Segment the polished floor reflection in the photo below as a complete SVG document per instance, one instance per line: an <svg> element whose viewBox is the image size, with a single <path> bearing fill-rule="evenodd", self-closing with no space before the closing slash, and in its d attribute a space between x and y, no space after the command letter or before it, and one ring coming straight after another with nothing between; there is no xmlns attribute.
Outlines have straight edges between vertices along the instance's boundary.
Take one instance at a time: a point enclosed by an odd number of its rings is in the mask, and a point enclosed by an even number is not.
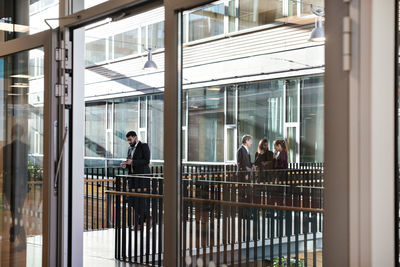
<svg viewBox="0 0 400 267"><path fill-rule="evenodd" d="M142 266L141 265L125 263L114 259L114 240L115 234L114 229L110 229L106 230L94 231L84 232L84 267L99 267L97 266L106 267Z"/></svg>

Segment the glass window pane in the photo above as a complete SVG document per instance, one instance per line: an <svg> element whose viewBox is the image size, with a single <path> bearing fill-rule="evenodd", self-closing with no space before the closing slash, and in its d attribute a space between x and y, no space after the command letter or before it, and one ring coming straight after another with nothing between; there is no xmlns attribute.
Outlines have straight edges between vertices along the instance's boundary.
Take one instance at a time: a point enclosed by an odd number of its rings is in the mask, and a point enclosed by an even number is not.
<svg viewBox="0 0 400 267"><path fill-rule="evenodd" d="M24 36L33 34L44 31L49 29L49 26L45 23L45 19L54 18L58 18L59 14L59 0L39 0L31 1L25 0L26 1L16 0L14 1L10 0L0 0L0 33L5 33L5 41L10 40ZM57 28L59 23L57 19L48 21L52 28Z"/></svg>
<svg viewBox="0 0 400 267"><path fill-rule="evenodd" d="M147 43L147 32L146 27L148 26L145 26L141 27L141 44L142 46L140 47L143 47L147 49L150 46ZM143 52L145 51L140 51Z"/></svg>
<svg viewBox="0 0 400 267"><path fill-rule="evenodd" d="M276 19L283 17L282 12L282 1L270 0L239 0L239 30L246 29L258 26L274 23Z"/></svg>
<svg viewBox="0 0 400 267"><path fill-rule="evenodd" d="M224 3L214 5L210 5L190 13L189 16L189 41L193 41L205 38L219 35L224 33L224 20L225 8Z"/></svg>
<svg viewBox="0 0 400 267"><path fill-rule="evenodd" d="M105 157L106 153L106 103L97 103L93 105L86 105L85 110L85 156L92 157Z"/></svg>
<svg viewBox="0 0 400 267"><path fill-rule="evenodd" d="M156 160L163 160L163 146L164 126L163 122L164 120L163 115L164 117L163 109L164 111L164 102L163 95L153 95L148 97L148 105L149 109L148 114L148 130L147 135L148 139L147 141L149 145L151 153L151 159Z"/></svg>
<svg viewBox="0 0 400 267"><path fill-rule="evenodd" d="M284 135L283 132L284 123L283 110L284 106L283 95L284 86L283 85L283 81L270 81L266 82L259 82L248 84L240 85L238 90L239 94L238 137L238 144L241 144L241 139L243 135L250 134L253 138L254 145L250 148L250 155L254 157L257 147L258 141L264 138L267 138L269 142L269 148L273 150L273 141L276 139L282 139Z"/></svg>
<svg viewBox="0 0 400 267"><path fill-rule="evenodd" d="M188 109L187 100L187 96L188 94L186 90L184 92L183 90L182 105L182 126L186 126L187 124L187 107Z"/></svg>
<svg viewBox="0 0 400 267"><path fill-rule="evenodd" d="M296 127L288 127L287 130L287 141L288 157L288 161L291 162L296 162L296 161L297 155L296 157L297 149L297 148Z"/></svg>
<svg viewBox="0 0 400 267"><path fill-rule="evenodd" d="M227 108L226 113L227 111L226 118L226 124L236 124L236 112L237 114L236 105L236 87L228 87L226 88L227 92L227 97L226 102L227 100L227 104L226 106Z"/></svg>
<svg viewBox="0 0 400 267"><path fill-rule="evenodd" d="M138 52L138 31L139 30L135 29L133 30L117 34L114 37L114 59L131 55L139 53Z"/></svg>
<svg viewBox="0 0 400 267"><path fill-rule="evenodd" d="M1 161L0 168L1 172L0 179L1 192L0 201L1 227L1 243L0 266L42 266L43 204L43 156L44 92L44 77L38 74L42 73L44 53L43 47L0 58L0 155Z"/></svg>
<svg viewBox="0 0 400 267"><path fill-rule="evenodd" d="M303 102L303 94L308 93L299 81L323 76L320 66L324 64L325 53L323 42L310 46L308 39L315 23L311 18L286 18L289 2L295 7L298 15L302 1L252 0L224 0L182 11L189 17L189 41L209 38L205 41L182 44L182 63L181 78L183 90L188 92L188 100L182 99L182 107L188 106L188 124L181 129L182 146L188 150L187 161L182 162L181 192L182 212L181 252L187 265L244 266L322 266L323 184L323 165L301 157L300 148L304 145L322 148L323 124L319 122L318 130L312 130L303 124L301 112L307 113L310 107L318 104L317 97ZM306 242L294 249L297 235ZM225 14L216 12L217 6L225 5ZM238 34L226 34L238 29L247 31ZM319 109L317 117L323 115ZM180 157L185 158L183 150ZM189 138L184 142L185 134ZM308 135L303 137L305 131Z"/></svg>
<svg viewBox="0 0 400 267"><path fill-rule="evenodd" d="M164 21L159 22L154 24L148 25L148 47L146 48L154 49L152 50L157 49L164 48Z"/></svg>
<svg viewBox="0 0 400 267"><path fill-rule="evenodd" d="M146 106L146 97L140 97L140 128L145 128L146 126L147 109Z"/></svg>
<svg viewBox="0 0 400 267"><path fill-rule="evenodd" d="M187 160L186 145L186 129L182 129L182 160L186 161Z"/></svg>
<svg viewBox="0 0 400 267"><path fill-rule="evenodd" d="M286 81L286 122L297 122L298 118L298 113L297 111L298 107L298 93L297 82L294 80L288 80L290 81Z"/></svg>
<svg viewBox="0 0 400 267"><path fill-rule="evenodd" d="M90 42L86 42L86 48L85 63L87 66L92 65L103 62L106 60L106 39L104 38L93 41L89 41L93 39L91 36L86 35L86 40Z"/></svg>
<svg viewBox="0 0 400 267"><path fill-rule="evenodd" d="M300 146L301 162L323 162L324 160L323 153L324 149L324 96L323 77L319 76L316 77L304 78L301 83L301 126L301 141Z"/></svg>
<svg viewBox="0 0 400 267"><path fill-rule="evenodd" d="M213 90L213 88L199 88L197 89L190 89L188 92L189 96L188 105L189 112L188 127L188 139L189 152L188 159L189 161L212 162L224 162L224 149L220 149L224 147L224 90Z"/></svg>
<svg viewBox="0 0 400 267"><path fill-rule="evenodd" d="M227 128L227 143L226 141L227 147L227 160L230 161L235 161L236 148L235 143L236 135L235 137L236 129L237 128Z"/></svg>
<svg viewBox="0 0 400 267"><path fill-rule="evenodd" d="M128 149L128 146L126 140L126 133L130 131L138 131L139 110L138 109L138 98L127 98L129 99L116 100L114 107L114 152L114 158L126 158Z"/></svg>
<svg viewBox="0 0 400 267"><path fill-rule="evenodd" d="M236 4L238 0L230 0L228 5L228 9L229 25L229 32L233 32L236 31L236 23L237 13Z"/></svg>

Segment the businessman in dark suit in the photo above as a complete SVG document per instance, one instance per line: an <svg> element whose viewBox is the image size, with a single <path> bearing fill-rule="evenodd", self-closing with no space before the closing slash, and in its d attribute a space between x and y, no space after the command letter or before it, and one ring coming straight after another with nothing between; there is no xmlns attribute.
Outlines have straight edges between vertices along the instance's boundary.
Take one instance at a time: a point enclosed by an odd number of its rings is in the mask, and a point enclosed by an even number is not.
<svg viewBox="0 0 400 267"><path fill-rule="evenodd" d="M147 176L144 174L150 174L150 170L149 166L150 160L150 150L148 144L139 141L136 132L130 131L126 134L126 138L129 145L127 156L127 160L121 163L121 168L128 168L129 174L136 176L128 181L128 186L129 190L135 189L135 192L140 193L149 193L150 185L150 179L145 177L141 178L139 177L143 176ZM148 215L147 198L134 198L129 200L130 204L134 206L137 221L140 228L142 224L146 219Z"/></svg>
<svg viewBox="0 0 400 267"><path fill-rule="evenodd" d="M244 135L242 138L242 144L237 151L237 168L238 180L241 182L250 182L251 174L255 167L252 165L249 150L252 144L252 137L249 135Z"/></svg>
<svg viewBox="0 0 400 267"><path fill-rule="evenodd" d="M237 172L238 182L246 183L250 183L252 179L252 173L254 169L255 171L255 167L251 162L251 157L249 151L252 144L252 137L249 135L244 135L242 138L242 144L239 148L237 152ZM239 185L239 200L243 202L251 202L251 194L250 189L248 185Z"/></svg>

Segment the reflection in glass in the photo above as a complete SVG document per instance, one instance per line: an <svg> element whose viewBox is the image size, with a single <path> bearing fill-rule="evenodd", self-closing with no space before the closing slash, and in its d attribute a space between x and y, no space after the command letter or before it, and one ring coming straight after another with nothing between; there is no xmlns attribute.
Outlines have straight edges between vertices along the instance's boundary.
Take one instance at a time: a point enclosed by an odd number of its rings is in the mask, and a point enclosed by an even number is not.
<svg viewBox="0 0 400 267"><path fill-rule="evenodd" d="M114 157L119 158L126 158L127 147L126 142L126 133L131 130L136 131L138 130L139 111L138 108L138 98L128 98L123 100L120 100L113 105L115 106L114 113Z"/></svg>
<svg viewBox="0 0 400 267"><path fill-rule="evenodd" d="M17 0L13 1L7 0L0 0L0 32L3 33L3 30L6 34L4 39L9 40L17 38L27 35L29 35L44 31L49 29L49 26L45 23L45 19L58 18L59 12L59 0L33 0L27 1ZM48 22L52 28L58 28L58 20L52 20Z"/></svg>
<svg viewBox="0 0 400 267"><path fill-rule="evenodd" d="M182 77L184 92L182 96L183 119L187 116L188 123L183 123L181 134L184 148L182 168L181 187L182 219L181 244L183 259L188 266L302 266L322 266L323 182L323 158L318 156L323 149L323 98L323 75L315 60L324 63L323 44L313 47L306 45L308 36L306 28L314 25L305 18L297 18L298 26L293 23L282 24L283 13L286 17L289 3L299 12L302 1L250 0L225 0L183 11L189 27L187 31L189 41L209 38L205 41L182 45ZM315 117L315 124L309 124L303 119L310 116ZM299 153L303 143L313 148ZM229 33L247 29L240 34ZM273 146L274 140L278 144L275 150ZM219 34L222 38L210 38ZM279 22L279 27L274 27L275 22ZM272 27L257 27L268 24ZM288 47L297 47L293 51Z"/></svg>
<svg viewBox="0 0 400 267"><path fill-rule="evenodd" d="M274 139L283 139L283 127L284 119L283 114L284 102L283 100L284 92L283 80L278 81L259 82L241 85L239 87L238 130L239 145L241 143L240 138L245 134L250 134L253 138L254 145L250 148L250 155L254 156L257 149L256 143L263 138L266 137L269 142L269 148L272 149Z"/></svg>
<svg viewBox="0 0 400 267"><path fill-rule="evenodd" d="M236 145L235 141L236 137L236 128L227 128L227 152L226 150L227 156L227 161L235 161L236 157L235 158L236 150Z"/></svg>
<svg viewBox="0 0 400 267"><path fill-rule="evenodd" d="M188 110L189 114L188 129L189 140L188 142L189 156L188 161L212 162L220 162L224 160L224 150L219 148L224 148L224 93L223 89L219 90L214 90L214 88L201 88L197 89L190 89L188 92Z"/></svg>
<svg viewBox="0 0 400 267"><path fill-rule="evenodd" d="M324 148L324 94L323 79L320 75L316 77L311 77L302 79L301 84L301 125L300 157L302 162L323 162L324 160L323 154Z"/></svg>
<svg viewBox="0 0 400 267"><path fill-rule="evenodd" d="M146 102L146 97L140 97L140 128L145 128L146 126L147 113Z"/></svg>
<svg viewBox="0 0 400 267"><path fill-rule="evenodd" d="M85 110L85 156L94 157L94 156L101 157L105 157L106 155L106 108L106 103L97 103L92 105L86 105Z"/></svg>
<svg viewBox="0 0 400 267"><path fill-rule="evenodd" d="M304 16L304 14L309 15L307 14L312 14L312 9L316 10L319 9L323 10L324 6L324 0L303 0L302 3L301 8L301 12Z"/></svg>
<svg viewBox="0 0 400 267"><path fill-rule="evenodd" d="M193 12L189 14L189 41L193 41L222 34L224 31L224 20L225 8L224 3L219 3L221 4L210 5Z"/></svg>
<svg viewBox="0 0 400 267"><path fill-rule="evenodd" d="M155 49L164 48L164 21L159 22L154 24L148 25L148 35L147 47L145 48Z"/></svg>
<svg viewBox="0 0 400 267"><path fill-rule="evenodd" d="M114 37L114 51L113 58L115 59L135 54L139 53L138 52L138 31L139 30L135 29L133 30L117 34Z"/></svg>
<svg viewBox="0 0 400 267"><path fill-rule="evenodd" d="M298 118L297 117L298 111L297 113L298 107L298 91L297 84L296 80L291 80L286 82L286 122L290 123L291 122L297 122Z"/></svg>
<svg viewBox="0 0 400 267"><path fill-rule="evenodd" d="M43 208L42 204L43 192L43 119L44 95L43 62L44 54L43 49L39 48L8 56L0 60L0 100L2 108L0 112L0 143L2 147L0 154L2 158L0 183L2 188L2 196L0 204L1 222L1 266L41 266L42 244L42 228Z"/></svg>
<svg viewBox="0 0 400 267"><path fill-rule="evenodd" d="M152 95L148 97L148 128L147 135L148 139L147 141L149 145L151 153L151 159L156 160L163 160L163 135L164 137L163 112L164 108L163 95Z"/></svg>
<svg viewBox="0 0 400 267"><path fill-rule="evenodd" d="M90 41L86 44L86 48L85 63L87 66L106 61L106 40L107 39L103 38L94 41ZM90 36L86 36L86 40L91 40Z"/></svg>
<svg viewBox="0 0 400 267"><path fill-rule="evenodd" d="M236 100L236 87L232 86L226 88L227 93L227 97L226 112L227 112L226 119L226 124L236 124L237 113L236 106L237 101Z"/></svg>
<svg viewBox="0 0 400 267"><path fill-rule="evenodd" d="M277 18L282 18L282 1L270 0L239 0L239 28L240 30L268 24L274 23Z"/></svg>
<svg viewBox="0 0 400 267"><path fill-rule="evenodd" d="M288 158L288 162L296 162L297 144L296 131L296 127L288 127L287 130L287 140Z"/></svg>

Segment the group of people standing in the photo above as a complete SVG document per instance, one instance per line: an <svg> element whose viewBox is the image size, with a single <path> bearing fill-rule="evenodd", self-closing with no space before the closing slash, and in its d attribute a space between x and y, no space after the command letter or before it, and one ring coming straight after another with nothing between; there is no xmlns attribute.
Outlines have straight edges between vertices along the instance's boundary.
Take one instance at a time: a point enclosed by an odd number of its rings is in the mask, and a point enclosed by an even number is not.
<svg viewBox="0 0 400 267"><path fill-rule="evenodd" d="M254 179L252 179L252 174L256 171L263 173L268 170L277 169L288 169L288 151L287 146L285 140L280 139L274 140L274 152L270 151L268 147L268 141L265 137L259 141L257 152L255 154L254 158L254 162L251 161L250 148L253 142L252 140L252 136L248 135L244 135L242 138L242 144L239 148L237 152L237 170L238 180L242 182L249 182Z"/></svg>

